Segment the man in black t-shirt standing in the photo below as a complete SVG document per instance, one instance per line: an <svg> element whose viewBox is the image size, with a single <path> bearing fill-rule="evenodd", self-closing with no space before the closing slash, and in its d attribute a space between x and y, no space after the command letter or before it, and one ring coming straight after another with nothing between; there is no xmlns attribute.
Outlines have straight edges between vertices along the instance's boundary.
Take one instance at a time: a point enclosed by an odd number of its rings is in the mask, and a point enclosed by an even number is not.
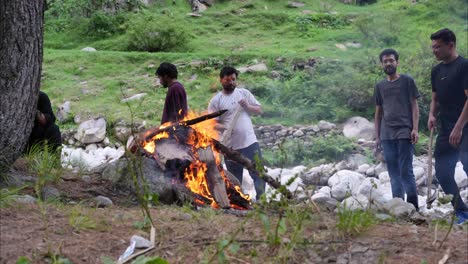
<svg viewBox="0 0 468 264"><path fill-rule="evenodd" d="M432 98L428 122L428 128L431 129L436 126L437 113L440 125L434 153L435 159L435 166L436 176L445 193L454 195L452 201L459 224L468 220L468 208L462 200L460 196L459 190L454 176L456 164L459 160L462 162L464 171L468 174L468 106L467 98L468 94L468 60L458 55L456 48L456 35L450 30L446 28L436 32L431 35L433 55L441 62L432 69L431 77L432 89Z"/></svg>
<svg viewBox="0 0 468 264"><path fill-rule="evenodd" d="M418 209L418 200L416 184L412 165L414 149L414 145L418 140L418 133L419 111L417 100L420 96L414 80L408 75L397 73L399 55L394 49L387 49L382 51L379 57L383 69L387 76L376 85L374 94L376 106L375 118L376 140L376 147L382 145L383 151L389 174L393 197L404 199L406 194L407 202L412 204Z"/></svg>

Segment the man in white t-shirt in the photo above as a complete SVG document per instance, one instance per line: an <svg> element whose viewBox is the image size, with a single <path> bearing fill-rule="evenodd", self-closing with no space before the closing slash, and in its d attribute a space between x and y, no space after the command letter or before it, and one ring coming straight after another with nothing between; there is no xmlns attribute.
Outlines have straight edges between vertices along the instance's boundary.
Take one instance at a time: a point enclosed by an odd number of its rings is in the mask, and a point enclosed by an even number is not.
<svg viewBox="0 0 468 264"><path fill-rule="evenodd" d="M236 83L239 72L233 67L227 66L222 68L220 75L220 82L223 88L222 91L218 92L211 100L208 107L208 112L213 112L225 109L229 110L217 119L216 129L220 132L222 142L227 146L239 152L244 156L254 162L262 160L260 148L255 134L250 116L252 114L256 114L261 115L263 111L260 104L252 94L251 92L243 88L236 88ZM226 159L226 167L242 184L243 169L243 165L231 160ZM256 199L258 200L265 190L265 181L259 177L259 175L253 171L249 171L250 175L253 179L256 192Z"/></svg>

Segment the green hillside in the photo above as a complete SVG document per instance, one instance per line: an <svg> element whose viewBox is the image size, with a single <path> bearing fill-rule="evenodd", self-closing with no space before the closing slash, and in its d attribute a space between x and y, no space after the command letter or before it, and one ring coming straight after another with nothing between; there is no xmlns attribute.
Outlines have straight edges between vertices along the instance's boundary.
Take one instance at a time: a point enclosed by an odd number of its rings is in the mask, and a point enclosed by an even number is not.
<svg viewBox="0 0 468 264"><path fill-rule="evenodd" d="M166 89L157 88L154 72L160 62L169 61L178 65L181 81L187 88L190 109L203 111L214 92L219 88L218 75L221 65L231 64L240 67L264 62L269 71L240 74L240 81L256 95L264 106L265 114L254 121L258 123L314 123L321 119L339 121L356 114L371 118L373 111L372 93L375 82L384 77L378 65L378 54L383 48L392 47L400 52L400 72L407 73L415 78L423 97L421 101L422 115L421 122L425 123L430 91L430 67L436 63L431 53L429 35L440 28L449 27L457 34L459 54L467 56L467 2L463 0L436 1L383 0L367 5L345 4L340 1L301 1L305 6L298 8L288 8L288 1L263 0L251 1L217 1L198 17L186 15L191 12L188 1L155 1L149 6L140 5L137 0L125 1L133 5L112 12L106 11L113 0L104 1L64 0L51 3L46 11L42 89L49 93L55 107L69 99L76 115L105 115L109 120L130 119L131 115L127 106L121 99L139 93L149 94L142 101L131 102L135 120L145 120L151 124L159 123ZM80 51L85 47L95 47L97 52ZM346 51L338 48L336 44L347 45ZM353 47L357 42L362 47Z"/></svg>

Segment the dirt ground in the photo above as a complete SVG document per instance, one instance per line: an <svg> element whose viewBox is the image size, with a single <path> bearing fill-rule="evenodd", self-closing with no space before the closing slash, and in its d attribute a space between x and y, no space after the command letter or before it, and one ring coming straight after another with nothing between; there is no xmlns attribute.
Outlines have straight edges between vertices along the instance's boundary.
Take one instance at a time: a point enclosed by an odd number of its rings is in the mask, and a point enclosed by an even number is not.
<svg viewBox="0 0 468 264"><path fill-rule="evenodd" d="M218 263L223 260L227 263L429 263L438 263L446 255L448 263L468 263L468 226L456 226L439 249L449 226L430 223L418 225L404 221L379 223L364 232L354 235L340 233L336 227L337 216L331 212L313 213L311 205L297 205L297 210L285 217L285 229L278 228L279 214L270 208L257 208L246 216L237 216L218 210L207 208L198 209L190 206L158 205L150 209L156 232L156 247L144 256L158 256L165 259L170 263ZM142 211L130 194L116 191L110 184L95 177L87 181L71 177L66 178L55 186L61 191L63 197L60 202L25 204L10 202L0 208L0 263L15 263L19 257L25 256L33 263L53 263L53 258L65 258L74 263L102 263L106 259L116 261L128 246L132 234L149 238L149 225L144 223ZM96 208L88 201L98 195L108 196L115 205L107 208ZM24 193L34 194L32 187L24 189ZM228 244L225 250L221 250L223 243ZM276 235L280 236L279 240L271 239Z"/></svg>

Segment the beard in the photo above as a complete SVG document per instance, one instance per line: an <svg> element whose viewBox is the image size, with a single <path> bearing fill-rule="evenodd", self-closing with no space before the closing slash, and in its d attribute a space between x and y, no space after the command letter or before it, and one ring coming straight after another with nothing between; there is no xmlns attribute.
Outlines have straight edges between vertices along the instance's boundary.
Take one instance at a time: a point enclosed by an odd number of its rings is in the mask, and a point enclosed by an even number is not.
<svg viewBox="0 0 468 264"><path fill-rule="evenodd" d="M384 68L384 72L388 75L392 75L396 73L397 68L395 66L389 65L391 66L388 66Z"/></svg>
<svg viewBox="0 0 468 264"><path fill-rule="evenodd" d="M236 86L234 85L225 85L227 86L223 86L223 89L228 92L230 92L234 91L234 90Z"/></svg>

